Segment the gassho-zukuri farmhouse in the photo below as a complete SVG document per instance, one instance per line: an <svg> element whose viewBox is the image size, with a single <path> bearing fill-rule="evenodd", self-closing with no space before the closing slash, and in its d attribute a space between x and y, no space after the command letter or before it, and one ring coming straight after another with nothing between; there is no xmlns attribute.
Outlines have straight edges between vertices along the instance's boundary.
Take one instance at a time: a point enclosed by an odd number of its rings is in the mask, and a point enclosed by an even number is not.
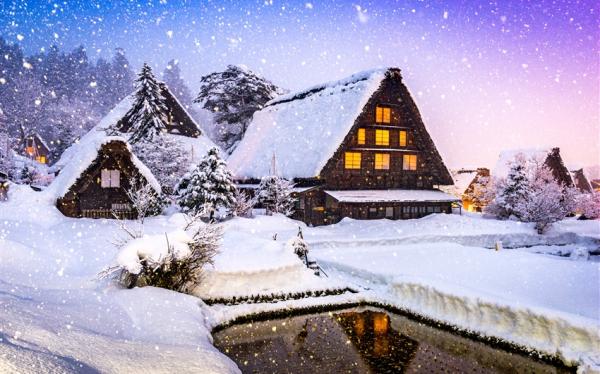
<svg viewBox="0 0 600 374"><path fill-rule="evenodd" d="M268 102L263 109L255 113L243 139L227 161L241 188L251 191L257 187L261 178L272 173L275 159L277 174L294 182L297 201L293 218L315 225L335 223L345 217L360 219L376 219L380 218L399 219L418 218L432 213L451 212L452 207L459 199L436 189L440 185L453 185L453 180L425 126L397 67L361 72L341 80L320 85L298 92L285 95Z"/></svg>

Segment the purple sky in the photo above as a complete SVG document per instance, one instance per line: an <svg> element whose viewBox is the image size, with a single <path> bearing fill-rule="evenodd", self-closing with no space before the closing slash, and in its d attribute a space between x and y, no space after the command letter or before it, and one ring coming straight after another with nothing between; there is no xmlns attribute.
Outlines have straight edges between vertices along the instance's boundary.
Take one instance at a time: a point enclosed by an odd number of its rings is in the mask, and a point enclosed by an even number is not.
<svg viewBox="0 0 600 374"><path fill-rule="evenodd" d="M442 155L450 167L493 166L500 150L509 148L559 146L567 163L574 166L600 164L599 67L599 8L596 1L492 1L485 3L474 1L371 1L151 1L72 1L7 1L0 4L0 34L10 41L20 43L29 54L55 43L68 50L84 43L91 57L109 57L116 46L124 48L136 70L146 60L161 72L170 58L178 59L189 86L195 91L201 75L223 68L228 64L243 64L288 89L298 89L321 82L341 78L357 71L382 66L397 66L402 69L405 80Z"/></svg>

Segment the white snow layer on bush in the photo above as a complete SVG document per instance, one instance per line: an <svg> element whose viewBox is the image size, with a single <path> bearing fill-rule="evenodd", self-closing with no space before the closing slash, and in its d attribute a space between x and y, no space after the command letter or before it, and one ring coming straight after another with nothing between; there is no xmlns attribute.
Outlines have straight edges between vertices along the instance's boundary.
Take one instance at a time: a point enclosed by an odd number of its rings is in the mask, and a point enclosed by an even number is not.
<svg viewBox="0 0 600 374"><path fill-rule="evenodd" d="M368 100L379 87L385 76L386 69L378 69L355 74L345 79L313 87L303 91L281 96L267 103L263 109L255 113L243 139L227 161L236 178L260 178L270 174L271 160L275 154L279 176L290 179L296 177L313 177L318 175L325 164L332 156L350 130ZM307 96L294 99L295 96Z"/></svg>
<svg viewBox="0 0 600 374"><path fill-rule="evenodd" d="M188 244L192 239L184 230L177 230L166 234L150 235L144 235L143 237L132 240L123 247L117 256L117 264L132 274L138 274L142 269L141 261L146 260L151 263L161 263L168 255L168 249L170 245L173 249L173 254L176 259L181 259L189 255L190 251Z"/></svg>

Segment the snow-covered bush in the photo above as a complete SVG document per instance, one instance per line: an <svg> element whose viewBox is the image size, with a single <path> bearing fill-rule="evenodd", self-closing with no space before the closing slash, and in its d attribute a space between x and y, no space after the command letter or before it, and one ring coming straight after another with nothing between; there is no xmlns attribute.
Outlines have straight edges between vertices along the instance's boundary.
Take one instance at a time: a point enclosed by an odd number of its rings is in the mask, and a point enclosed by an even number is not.
<svg viewBox="0 0 600 374"><path fill-rule="evenodd" d="M561 185L554 177L550 169L542 162L533 158L528 159L522 154L517 154L515 158L511 163L508 177L496 181L495 198L487 208L485 212L493 214L502 219L513 217L524 222L535 222L535 227L541 235L549 225L563 219L577 209L577 192L575 188Z"/></svg>
<svg viewBox="0 0 600 374"><path fill-rule="evenodd" d="M579 198L578 205L578 211L580 211L582 215L585 219L596 219L600 218L600 192L592 192L594 193L581 194Z"/></svg>
<svg viewBox="0 0 600 374"><path fill-rule="evenodd" d="M297 256L305 262L309 251L309 249L308 245L301 236L296 236L288 241L287 243L287 247L293 251Z"/></svg>
<svg viewBox="0 0 600 374"><path fill-rule="evenodd" d="M203 267L208 264L212 264L213 259L217 252L222 235L222 228L217 225L201 225L193 236L182 230L163 235L146 235L132 240L122 247L117 257L117 265L102 272L100 277L116 277L121 285L128 288L150 286L159 287L189 294L201 281Z"/></svg>
<svg viewBox="0 0 600 374"><path fill-rule="evenodd" d="M256 203L255 199L250 197L246 192L236 189L234 196L235 198L235 202L231 209L234 215L238 217L244 217L248 218L252 217L252 211Z"/></svg>
<svg viewBox="0 0 600 374"><path fill-rule="evenodd" d="M181 207L183 212L195 215L203 211L207 211L212 221L216 210L221 207L230 209L235 203L235 187L231 173L227 167L226 163L219 155L217 148L211 148L208 153L192 171L184 175L176 187L177 202Z"/></svg>
<svg viewBox="0 0 600 374"><path fill-rule="evenodd" d="M291 195L292 193L292 184L287 180L275 175L271 175L262 178L257 191L257 200L266 210L267 214L280 213L288 216L292 214L295 200Z"/></svg>
<svg viewBox="0 0 600 374"><path fill-rule="evenodd" d="M181 144L172 137L160 134L151 141L143 140L133 144L133 150L135 155L151 170L152 174L156 177L165 193L172 193L174 187L181 177L185 174L187 165L189 164L188 156Z"/></svg>

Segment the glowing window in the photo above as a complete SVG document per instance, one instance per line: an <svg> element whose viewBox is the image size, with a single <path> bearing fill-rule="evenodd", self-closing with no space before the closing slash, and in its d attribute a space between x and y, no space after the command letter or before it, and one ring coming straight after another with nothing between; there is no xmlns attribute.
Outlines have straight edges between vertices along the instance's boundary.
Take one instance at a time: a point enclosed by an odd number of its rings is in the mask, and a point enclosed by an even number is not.
<svg viewBox="0 0 600 374"><path fill-rule="evenodd" d="M102 169L101 172L101 187L104 188L116 188L120 187L120 171L118 170L114 170Z"/></svg>
<svg viewBox="0 0 600 374"><path fill-rule="evenodd" d="M389 145L389 130L376 130L376 145L382 145L386 146Z"/></svg>
<svg viewBox="0 0 600 374"><path fill-rule="evenodd" d="M361 153L357 152L345 152L345 169L360 169L361 165Z"/></svg>
<svg viewBox="0 0 600 374"><path fill-rule="evenodd" d="M402 129L399 133L399 146L404 147L407 145L407 132L403 130Z"/></svg>
<svg viewBox="0 0 600 374"><path fill-rule="evenodd" d="M417 168L417 156L415 155L404 155L403 158L403 170L416 170Z"/></svg>
<svg viewBox="0 0 600 374"><path fill-rule="evenodd" d="M46 162L46 157L44 156L37 156L36 159L39 163L45 164Z"/></svg>
<svg viewBox="0 0 600 374"><path fill-rule="evenodd" d="M387 107L383 107L377 106L376 109L376 123L390 123L391 121L391 108Z"/></svg>
<svg viewBox="0 0 600 374"><path fill-rule="evenodd" d="M357 143L360 145L364 145L366 141L366 130L363 128L359 128L358 130L357 139Z"/></svg>
<svg viewBox="0 0 600 374"><path fill-rule="evenodd" d="M375 156L375 169L380 170L388 170L390 166L390 155L388 154L384 154L376 153Z"/></svg>

